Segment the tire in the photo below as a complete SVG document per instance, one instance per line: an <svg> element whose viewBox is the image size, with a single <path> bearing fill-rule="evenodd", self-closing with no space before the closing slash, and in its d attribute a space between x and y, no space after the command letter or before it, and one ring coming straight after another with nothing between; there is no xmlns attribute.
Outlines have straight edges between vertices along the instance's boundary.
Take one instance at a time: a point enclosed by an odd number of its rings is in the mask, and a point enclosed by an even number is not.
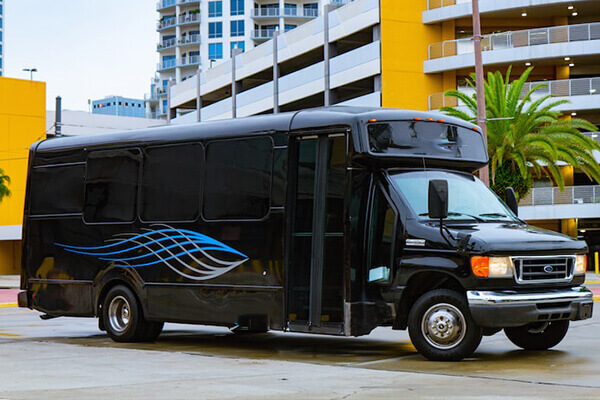
<svg viewBox="0 0 600 400"><path fill-rule="evenodd" d="M459 361L471 355L480 344L482 337L482 329L475 324L470 313L466 299L463 295L455 291L446 289L438 289L426 293L417 300L410 311L408 321L409 334L414 347L427 359L435 361Z"/></svg>
<svg viewBox="0 0 600 400"><path fill-rule="evenodd" d="M513 344L526 350L545 350L553 347L559 344L566 335L569 325L569 320L560 320L558 321L532 323L524 326L511 328L505 328L505 333L508 338Z"/></svg>
<svg viewBox="0 0 600 400"><path fill-rule="evenodd" d="M116 342L144 342L156 340L161 331L163 326L163 322L149 322L144 319L142 309L136 297L128 287L122 285L118 285L110 289L104 299L102 307L102 314L103 324L109 337Z"/></svg>

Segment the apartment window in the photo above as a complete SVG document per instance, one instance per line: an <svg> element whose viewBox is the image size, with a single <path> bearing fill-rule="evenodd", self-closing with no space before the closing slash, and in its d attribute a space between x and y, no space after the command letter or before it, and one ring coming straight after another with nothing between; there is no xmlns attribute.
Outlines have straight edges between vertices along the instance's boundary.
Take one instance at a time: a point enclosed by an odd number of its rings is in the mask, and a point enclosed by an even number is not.
<svg viewBox="0 0 600 400"><path fill-rule="evenodd" d="M288 3L284 4L284 14L287 16L296 16L297 14L297 5L295 4L286 4Z"/></svg>
<svg viewBox="0 0 600 400"><path fill-rule="evenodd" d="M210 43L209 46L209 59L214 60L223 58L223 44L221 43Z"/></svg>
<svg viewBox="0 0 600 400"><path fill-rule="evenodd" d="M307 3L303 5L304 11L304 16L314 17L318 16L318 3Z"/></svg>
<svg viewBox="0 0 600 400"><path fill-rule="evenodd" d="M223 30L222 26L222 22L210 22L209 25L209 38L221 38L222 36L222 30Z"/></svg>
<svg viewBox="0 0 600 400"><path fill-rule="evenodd" d="M297 25L289 24L285 24L285 32L287 32L297 27Z"/></svg>
<svg viewBox="0 0 600 400"><path fill-rule="evenodd" d="M236 48L241 49L243 53L245 50L245 42L243 41L232 41L231 44L230 48L231 54L233 53L233 49Z"/></svg>
<svg viewBox="0 0 600 400"><path fill-rule="evenodd" d="M222 12L222 1L209 1L208 6L208 16L211 17L221 17L223 13Z"/></svg>
<svg viewBox="0 0 600 400"><path fill-rule="evenodd" d="M231 16L244 15L244 0L231 0L231 7L230 14Z"/></svg>
<svg viewBox="0 0 600 400"><path fill-rule="evenodd" d="M230 32L231 37L244 36L244 20L239 20L237 21L231 21L231 34Z"/></svg>

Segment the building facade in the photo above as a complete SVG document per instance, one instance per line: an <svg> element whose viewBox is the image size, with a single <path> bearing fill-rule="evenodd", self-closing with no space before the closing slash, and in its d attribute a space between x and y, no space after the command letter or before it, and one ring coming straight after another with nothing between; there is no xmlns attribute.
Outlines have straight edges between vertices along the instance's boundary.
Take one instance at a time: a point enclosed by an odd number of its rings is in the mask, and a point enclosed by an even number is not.
<svg viewBox="0 0 600 400"><path fill-rule="evenodd" d="M4 76L4 51L3 53L4 47L4 1L0 0L0 76Z"/></svg>
<svg viewBox="0 0 600 400"><path fill-rule="evenodd" d="M93 114L111 115L116 116L131 117L144 118L146 115L144 100L138 99L127 98L119 96L109 96L99 100L93 100L91 104Z"/></svg>
<svg viewBox="0 0 600 400"><path fill-rule="evenodd" d="M251 49L272 38L275 31L287 32L310 20L317 18L324 4L332 2L342 4L351 0L258 0L203 0L199 1L181 0L160 0L157 4L159 19L157 26L159 37L157 48L159 55L159 62L157 66L157 75L153 80L150 94L146 96L147 112L150 116L164 117L168 106L166 96L167 87L170 83L177 84L195 77L198 69L209 69L220 61L229 59L236 48L241 52Z"/></svg>
<svg viewBox="0 0 600 400"><path fill-rule="evenodd" d="M16 274L20 273L21 248L21 236L28 162L29 147L35 142L46 138L45 118L46 114L45 106L46 98L45 82L15 79L0 77L0 84L0 115L0 168L12 179L8 187L13 194L0 201L0 275L9 274Z"/></svg>
<svg viewBox="0 0 600 400"><path fill-rule="evenodd" d="M466 90L465 81L474 68L471 1L430 0L417 3L407 0L357 0L333 10L236 56L201 71L196 78L180 82L165 90L167 110L173 123L186 123L337 104L395 107L434 111L445 105L461 105L449 103L442 93L450 89ZM510 1L480 0L485 71L506 71L510 65L516 78L529 66L535 66L529 85L544 81L555 99L567 99L571 103L560 106L566 116L578 116L600 125L600 11L597 0L566 1L562 0L514 0ZM521 216L536 225L586 239L592 251L600 251L600 187L579 171L562 166L567 188L561 193L545 179L537 181L531 195L521 201ZM186 114L177 110L194 110ZM598 134L594 133L590 137L598 140Z"/></svg>

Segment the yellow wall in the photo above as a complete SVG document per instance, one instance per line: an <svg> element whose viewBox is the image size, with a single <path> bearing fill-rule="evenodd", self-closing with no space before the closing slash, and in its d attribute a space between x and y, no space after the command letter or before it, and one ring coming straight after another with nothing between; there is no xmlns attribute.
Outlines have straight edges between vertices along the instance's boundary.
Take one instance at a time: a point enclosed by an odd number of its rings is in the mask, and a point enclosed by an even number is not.
<svg viewBox="0 0 600 400"><path fill-rule="evenodd" d="M29 148L32 143L45 138L45 83L41 82L0 77L0 167L11 179L10 189L12 193L10 197L4 198L0 205L0 225L22 225ZM18 263L15 246L20 247L20 243L12 241L0 241L0 274L14 273L14 265Z"/></svg>
<svg viewBox="0 0 600 400"><path fill-rule="evenodd" d="M426 8L426 0L381 0L380 5L381 20L382 106L387 107L394 107L427 110L427 101L429 94L440 92L444 90L442 74L427 75L423 73L423 63L427 58L428 45L446 39L453 39L453 37L446 38L442 36L442 26L427 26L422 23L422 13ZM452 31L453 27L449 23L445 30Z"/></svg>

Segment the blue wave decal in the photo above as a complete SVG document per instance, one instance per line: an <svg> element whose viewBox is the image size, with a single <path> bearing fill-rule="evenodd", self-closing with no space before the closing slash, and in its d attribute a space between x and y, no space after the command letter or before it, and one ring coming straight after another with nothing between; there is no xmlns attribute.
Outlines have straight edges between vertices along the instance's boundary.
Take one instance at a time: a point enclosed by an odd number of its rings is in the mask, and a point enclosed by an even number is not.
<svg viewBox="0 0 600 400"><path fill-rule="evenodd" d="M181 276L194 280L209 280L225 274L248 260L246 255L212 238L194 231L174 228L168 225L159 224L151 226L158 229L143 229L144 233L125 233L116 235L111 239L107 240L105 245L99 246L85 247L56 243L54 244L70 252L90 256L94 256L101 260L114 262L118 265L130 267L144 267L159 264L163 264Z"/></svg>

